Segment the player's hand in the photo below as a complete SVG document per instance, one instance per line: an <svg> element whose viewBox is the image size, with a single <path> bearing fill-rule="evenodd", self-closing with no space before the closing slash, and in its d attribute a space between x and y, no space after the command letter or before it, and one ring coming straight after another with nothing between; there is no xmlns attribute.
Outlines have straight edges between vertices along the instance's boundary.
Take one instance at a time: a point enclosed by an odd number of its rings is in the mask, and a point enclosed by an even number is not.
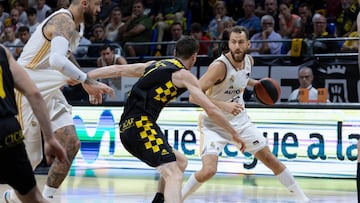
<svg viewBox="0 0 360 203"><path fill-rule="evenodd" d="M242 112L244 110L244 106L242 104L235 102L228 102L223 106L225 107L223 107L225 111L235 116Z"/></svg>
<svg viewBox="0 0 360 203"><path fill-rule="evenodd" d="M45 137L45 145L44 143L45 150L45 154L47 163L50 164L53 162L55 157L61 162L66 164L69 165L71 164L67 157L67 154L65 150L55 138L53 135L52 137L48 138Z"/></svg>
<svg viewBox="0 0 360 203"><path fill-rule="evenodd" d="M95 95L89 95L89 101L90 103L95 105L103 103L102 102L102 94L99 94Z"/></svg>
<svg viewBox="0 0 360 203"><path fill-rule="evenodd" d="M81 84L86 92L90 95L108 94L110 96L114 96L114 91L112 88L105 84L92 79L87 79L87 81Z"/></svg>
<svg viewBox="0 0 360 203"><path fill-rule="evenodd" d="M236 145L243 154L246 148L245 143L240 137L237 133L236 135L233 136L233 140L236 144Z"/></svg>

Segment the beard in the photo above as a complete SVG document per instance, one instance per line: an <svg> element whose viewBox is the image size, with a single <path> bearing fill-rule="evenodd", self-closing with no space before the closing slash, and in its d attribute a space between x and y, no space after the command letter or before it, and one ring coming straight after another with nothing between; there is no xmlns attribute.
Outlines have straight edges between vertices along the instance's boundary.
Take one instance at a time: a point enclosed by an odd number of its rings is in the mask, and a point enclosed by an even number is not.
<svg viewBox="0 0 360 203"><path fill-rule="evenodd" d="M235 62L242 62L244 60L245 54L241 53L237 54L233 51L230 51L230 53L232 57Z"/></svg>
<svg viewBox="0 0 360 203"><path fill-rule="evenodd" d="M93 25L95 23L96 19L93 14L92 14L90 10L86 10L83 15L84 17L84 23L87 25Z"/></svg>

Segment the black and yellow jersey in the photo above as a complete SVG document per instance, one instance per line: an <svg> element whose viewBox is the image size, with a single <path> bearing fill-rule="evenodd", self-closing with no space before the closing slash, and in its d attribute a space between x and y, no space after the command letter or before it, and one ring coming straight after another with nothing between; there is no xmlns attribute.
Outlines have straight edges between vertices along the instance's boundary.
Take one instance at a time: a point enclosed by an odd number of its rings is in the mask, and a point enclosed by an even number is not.
<svg viewBox="0 0 360 203"><path fill-rule="evenodd" d="M0 118L15 116L18 113L16 103L14 92L14 82L7 58L6 52L5 52L4 48L0 46Z"/></svg>
<svg viewBox="0 0 360 203"><path fill-rule="evenodd" d="M176 59L166 59L154 63L145 69L144 75L133 85L132 89L129 94L128 98L124 106L124 111L121 117L121 121L131 117L143 116L148 116L149 119L155 121L166 104L175 99L184 92L186 91L186 88L179 88L174 85L172 81L172 73L173 73L182 69L186 67L178 60Z"/></svg>

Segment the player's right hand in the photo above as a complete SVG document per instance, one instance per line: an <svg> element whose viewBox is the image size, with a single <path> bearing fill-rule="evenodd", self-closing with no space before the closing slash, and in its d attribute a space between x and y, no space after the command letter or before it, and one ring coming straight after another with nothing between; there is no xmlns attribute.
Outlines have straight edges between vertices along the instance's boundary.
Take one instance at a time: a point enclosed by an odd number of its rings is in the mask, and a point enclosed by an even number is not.
<svg viewBox="0 0 360 203"><path fill-rule="evenodd" d="M239 149L243 154L246 148L245 143L240 137L240 135L236 134L238 135L233 136L233 141L237 143L236 146L238 146Z"/></svg>

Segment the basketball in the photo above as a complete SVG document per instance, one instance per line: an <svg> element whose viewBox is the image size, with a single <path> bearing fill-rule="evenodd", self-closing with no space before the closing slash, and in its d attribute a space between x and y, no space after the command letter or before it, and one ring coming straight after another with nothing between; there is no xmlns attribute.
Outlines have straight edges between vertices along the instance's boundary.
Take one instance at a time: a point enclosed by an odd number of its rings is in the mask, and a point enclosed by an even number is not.
<svg viewBox="0 0 360 203"><path fill-rule="evenodd" d="M259 102L265 105L272 105L274 104L280 99L281 91L279 84L274 80L271 78L262 78L254 87L254 93L257 100Z"/></svg>

